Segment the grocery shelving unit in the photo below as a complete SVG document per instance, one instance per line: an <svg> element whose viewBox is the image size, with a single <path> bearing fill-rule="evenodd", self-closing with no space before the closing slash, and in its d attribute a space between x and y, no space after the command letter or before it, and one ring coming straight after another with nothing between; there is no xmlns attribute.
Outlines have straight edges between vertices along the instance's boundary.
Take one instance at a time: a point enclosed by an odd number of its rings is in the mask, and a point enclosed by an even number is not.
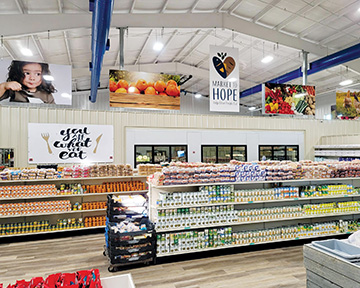
<svg viewBox="0 0 360 288"><path fill-rule="evenodd" d="M328 160L337 160L341 157L343 158L347 157L352 158L360 158L360 145L356 144L350 144L346 145L318 145L314 146L315 152L315 157L321 157L321 159Z"/></svg>
<svg viewBox="0 0 360 288"><path fill-rule="evenodd" d="M13 180L6 180L0 181L0 186L36 185L55 184L59 191L60 184L64 183L68 184L95 185L112 182L140 181L145 183L147 177L145 176L132 175L134 176L118 176L98 177L76 178L35 179ZM31 222L35 221L38 222L47 220L51 223L56 223L57 219L76 218L82 218L88 216L106 216L106 209L81 209L79 210L53 212L42 212L30 214L21 213L20 211L15 215L0 216L0 224L5 224ZM4 197L0 198L0 204L11 203L30 202L37 201L41 202L43 200L47 201L58 200L70 200L72 206L75 202L82 203L85 199L89 202L94 201L106 201L106 196L109 194L122 194L126 195L137 194L147 194L148 190L138 190L136 191L126 191L99 193L69 194L36 196L26 197ZM71 227L65 227L55 230L32 232L18 233L3 235L0 234L0 239L6 237L33 235L52 233L78 231L85 231L97 229L102 229L106 226L92 226L90 227L81 227L77 228Z"/></svg>
<svg viewBox="0 0 360 288"><path fill-rule="evenodd" d="M205 203L189 205L178 205L158 206L157 202L160 198L160 193L185 193L198 192L199 186L228 185L233 185L235 190L239 190L272 188L274 184L280 183L284 186L302 186L332 184L351 184L355 187L360 186L360 178L325 178L323 179L308 179L273 181L241 182L191 184L185 185L178 185L156 186L149 183L150 205L150 219L156 224L158 220L158 210L206 207L234 205L236 210L266 208L310 204L353 201L360 201L360 194L333 195L312 197L301 197L286 199L281 199L258 201L215 203ZM193 225L177 227L171 227L156 229L157 234L185 232L195 231L198 229L213 229L227 227L231 227L233 232L239 232L251 230L261 230L298 225L299 223L306 224L321 222L340 220L348 220L353 221L358 218L356 215L360 215L360 210L335 213L308 215L304 213L294 217L272 218L272 219L244 221L229 221L219 220L211 221L205 225ZM182 251L158 254L157 257L167 256L221 249L267 243L272 243L285 241L315 238L347 234L345 233L334 233L323 235L315 235L307 237L294 237L290 239L284 239L244 244L228 244L217 247L212 247Z"/></svg>

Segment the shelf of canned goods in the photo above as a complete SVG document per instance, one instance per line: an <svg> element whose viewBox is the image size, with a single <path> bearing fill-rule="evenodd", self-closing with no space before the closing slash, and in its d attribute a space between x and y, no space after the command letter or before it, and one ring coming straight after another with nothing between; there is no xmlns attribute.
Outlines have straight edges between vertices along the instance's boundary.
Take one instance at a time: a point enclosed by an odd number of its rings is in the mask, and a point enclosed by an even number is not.
<svg viewBox="0 0 360 288"><path fill-rule="evenodd" d="M157 253L158 257L180 254L258 244L339 235L359 229L358 219L360 218L360 195L359 191L360 179L348 178L339 179L297 180L278 182L247 182L201 185L149 186L150 196L150 219L156 224L157 238Z"/></svg>

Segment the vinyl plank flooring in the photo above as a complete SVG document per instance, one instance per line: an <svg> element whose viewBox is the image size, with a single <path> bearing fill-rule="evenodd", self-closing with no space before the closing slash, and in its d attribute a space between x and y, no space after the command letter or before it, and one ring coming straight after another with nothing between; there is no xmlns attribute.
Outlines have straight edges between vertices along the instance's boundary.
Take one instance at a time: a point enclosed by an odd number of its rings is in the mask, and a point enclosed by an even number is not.
<svg viewBox="0 0 360 288"><path fill-rule="evenodd" d="M0 283L4 283L5 287L9 284L21 279L28 280L35 276L45 277L50 274L60 272L67 273L85 269L98 268L102 277L131 273L137 288L240 288L245 287L260 288L281 288L285 287L298 288L306 287L306 273L303 265L302 246L298 246L246 252L213 257L186 260L174 262L169 261L180 259L174 258L157 265L128 267L122 267L122 270L115 273L108 272L108 261L103 255L103 247L105 243L103 234L90 235L46 240L0 244Z"/></svg>

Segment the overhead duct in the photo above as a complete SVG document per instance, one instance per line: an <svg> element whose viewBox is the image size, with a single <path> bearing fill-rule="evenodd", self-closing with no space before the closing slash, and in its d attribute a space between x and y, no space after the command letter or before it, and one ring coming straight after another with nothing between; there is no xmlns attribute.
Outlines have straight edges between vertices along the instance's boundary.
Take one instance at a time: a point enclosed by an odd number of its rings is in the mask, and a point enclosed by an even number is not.
<svg viewBox="0 0 360 288"><path fill-rule="evenodd" d="M105 51L109 50L110 45L108 35L109 37L109 32L112 12L113 8L114 0L89 0L89 10L93 12L92 17L92 38L91 47L92 55L91 62L89 63L91 74L91 90L89 100L94 103L96 102L97 90L99 86L100 77L103 59Z"/></svg>
<svg viewBox="0 0 360 288"><path fill-rule="evenodd" d="M360 43L327 56L317 60L310 63L310 68L308 71L308 75L310 75L335 66L351 61L360 57ZM302 77L301 68L296 69L283 75L266 82L277 83L283 83L298 78ZM256 93L260 92L262 89L262 85L260 84L245 90L240 93L240 99Z"/></svg>

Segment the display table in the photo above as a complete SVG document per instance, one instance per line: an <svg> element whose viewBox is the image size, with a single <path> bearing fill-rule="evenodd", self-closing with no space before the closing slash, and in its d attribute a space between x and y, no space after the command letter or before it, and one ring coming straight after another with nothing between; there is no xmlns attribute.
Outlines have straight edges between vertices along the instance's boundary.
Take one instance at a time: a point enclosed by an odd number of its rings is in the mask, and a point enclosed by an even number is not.
<svg viewBox="0 0 360 288"><path fill-rule="evenodd" d="M102 278L101 279L101 283L103 288L135 288L131 274L130 273L128 274L124 274L110 277Z"/></svg>
<svg viewBox="0 0 360 288"><path fill-rule="evenodd" d="M352 263L342 258L315 247L311 244L306 244L303 249L304 261L304 265L306 269L307 281L307 287L312 288L324 288L328 287L335 288L342 287L347 288L354 287L360 287L360 266Z"/></svg>

